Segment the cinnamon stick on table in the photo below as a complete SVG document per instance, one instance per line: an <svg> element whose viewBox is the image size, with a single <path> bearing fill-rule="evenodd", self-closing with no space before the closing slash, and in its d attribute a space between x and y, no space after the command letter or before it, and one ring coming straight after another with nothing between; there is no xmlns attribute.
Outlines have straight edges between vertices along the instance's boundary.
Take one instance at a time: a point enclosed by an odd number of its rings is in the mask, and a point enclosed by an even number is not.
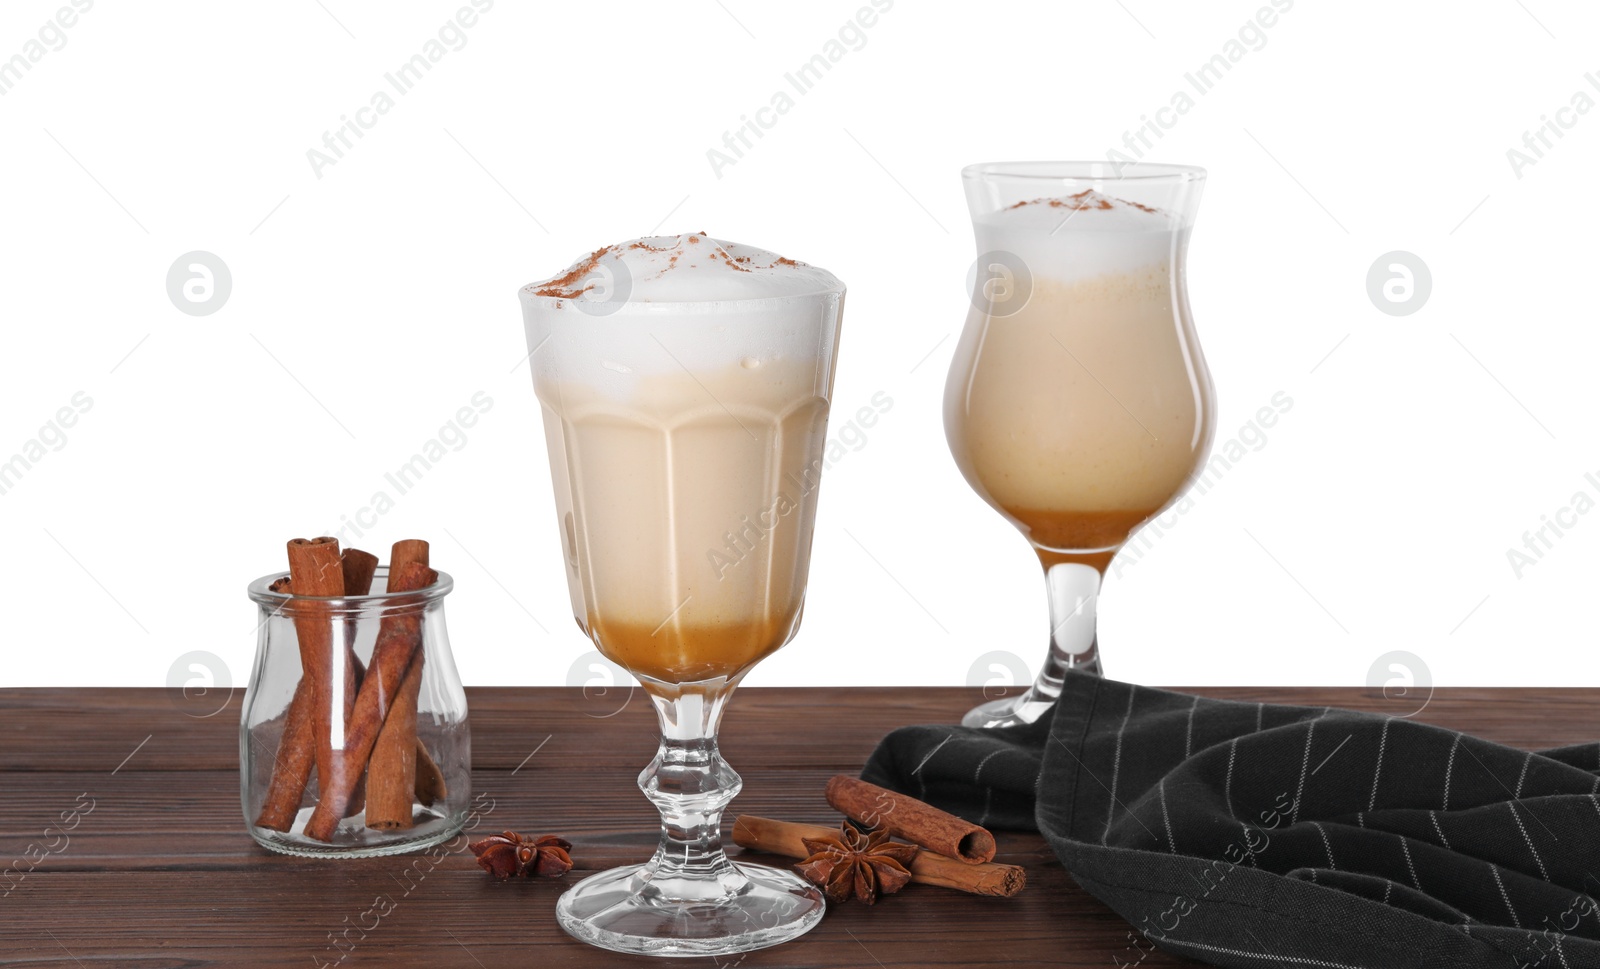
<svg viewBox="0 0 1600 969"><path fill-rule="evenodd" d="M411 828L414 822L413 798L417 791L418 767L417 705L422 681L424 651L417 649L377 737L368 766L366 825L371 828L385 830ZM421 540L403 540L394 544L390 558L391 592L397 571L413 564L428 566L429 544Z"/></svg>
<svg viewBox="0 0 1600 969"><path fill-rule="evenodd" d="M910 866L913 882L951 888L973 894L1010 898L1022 890L1026 882L1026 871L1019 866L988 863L972 864L927 850L919 851ZM787 822L749 815L736 817L732 835L734 842L743 847L799 859L811 854L802 840L836 837L839 829L827 826Z"/></svg>
<svg viewBox="0 0 1600 969"><path fill-rule="evenodd" d="M383 618L373 653L346 730L344 748L331 761L331 780L320 791L319 801L303 832L310 838L330 841L350 802L354 790L363 773L389 709L419 648L422 634L422 602ZM418 592L436 583L438 574L419 563L412 563L390 571L389 589L391 593Z"/></svg>
<svg viewBox="0 0 1600 969"><path fill-rule="evenodd" d="M853 820L881 829L937 853L957 858L969 864L979 864L992 861L996 851L995 839L987 830L918 800L847 775L837 775L828 782L825 795L829 804Z"/></svg>

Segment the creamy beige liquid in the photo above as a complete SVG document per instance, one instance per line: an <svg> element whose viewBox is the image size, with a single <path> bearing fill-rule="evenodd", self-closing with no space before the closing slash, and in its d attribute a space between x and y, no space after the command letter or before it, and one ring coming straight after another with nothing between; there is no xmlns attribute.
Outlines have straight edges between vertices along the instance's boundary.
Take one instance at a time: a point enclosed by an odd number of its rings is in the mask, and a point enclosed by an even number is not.
<svg viewBox="0 0 1600 969"><path fill-rule="evenodd" d="M1189 323L1174 300L1166 264L1103 274L1068 283L1036 277L1028 303L1012 316L993 317L975 308L957 355L946 399L946 428L953 453L969 482L984 498L1022 525L1046 562L1081 560L1102 568L1131 531L1179 494L1203 457L1210 437L1207 379Z"/></svg>
<svg viewBox="0 0 1600 969"><path fill-rule="evenodd" d="M557 476L557 500L574 590L582 588L579 619L603 653L647 683L683 684L734 676L784 644L799 624L826 429L827 401L818 394L818 361L772 359L715 369L643 375L623 399L570 379L538 387Z"/></svg>

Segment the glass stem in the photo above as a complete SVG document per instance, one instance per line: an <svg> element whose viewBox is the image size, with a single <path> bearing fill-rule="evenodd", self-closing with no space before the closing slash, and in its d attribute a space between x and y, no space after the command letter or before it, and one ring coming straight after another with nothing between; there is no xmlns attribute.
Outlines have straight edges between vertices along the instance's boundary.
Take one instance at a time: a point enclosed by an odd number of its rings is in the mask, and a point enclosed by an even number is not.
<svg viewBox="0 0 1600 969"><path fill-rule="evenodd" d="M1098 675L1101 671L1097 645L1096 606L1103 576L1102 570L1091 565L1074 562L1060 562L1047 566L1046 575L1051 627L1050 646L1045 663L1026 697L1029 702L1052 702L1060 695L1066 671L1076 669Z"/></svg>
<svg viewBox="0 0 1600 969"><path fill-rule="evenodd" d="M643 873L642 894L667 902L711 901L739 893L747 880L726 857L721 844L721 813L742 788L742 779L721 757L716 736L723 711L735 684L714 687L684 687L671 696L650 693L661 723L662 739L656 757L638 778L640 788L661 814L662 830L660 846Z"/></svg>

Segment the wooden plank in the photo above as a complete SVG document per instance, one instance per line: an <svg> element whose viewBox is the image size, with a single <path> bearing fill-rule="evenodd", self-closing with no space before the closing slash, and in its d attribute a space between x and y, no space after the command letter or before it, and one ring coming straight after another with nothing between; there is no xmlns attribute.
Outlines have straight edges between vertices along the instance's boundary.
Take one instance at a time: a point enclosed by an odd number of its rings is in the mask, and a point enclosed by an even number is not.
<svg viewBox="0 0 1600 969"><path fill-rule="evenodd" d="M413 859L372 859L331 865L285 860L246 872L193 871L34 873L5 902L8 958L62 958L56 939L86 965L98 959L123 964L164 958L238 963L228 946L247 946L250 965L313 965L316 955L331 963L339 956L328 935L366 924L350 963L390 966L472 965L462 946L486 965L614 965L623 961L569 941L553 921L553 903L569 882L492 882L458 849L432 868ZM1059 866L1030 856L1030 887L1015 899L980 899L917 885L869 910L859 905L836 906L822 925L803 941L740 964L800 966L910 966L1105 965L1125 946L1123 922L1073 885ZM629 850L590 853L597 868L636 859L649 850L642 839ZM362 918L382 897L387 916ZM975 927L961 939L949 931L953 924ZM1145 965L1185 965L1177 961L1146 961Z"/></svg>
<svg viewBox="0 0 1600 969"><path fill-rule="evenodd" d="M333 862L290 858L261 850L245 835L238 797L238 696L212 718L187 717L159 690L0 690L0 867L0 961L33 967L254 965L267 967L346 966L650 965L572 943L553 922L553 902L575 876L648 857L656 839L654 815L633 781L655 748L653 714L641 696L584 697L579 690L493 688L469 690L474 736L474 786L494 802L480 829L562 834L574 840L579 869L565 881L495 884L475 866L462 838L436 862L410 857ZM1127 924L1078 888L1036 834L1003 833L1000 859L1028 867L1030 887L1016 899L994 901L916 885L870 910L858 905L835 906L819 928L799 942L720 963L720 967L928 967L1194 965L1132 944ZM831 773L856 770L881 735L896 725L952 720L978 698L972 689L748 689L736 698L726 726L725 752L746 782L732 810L832 824L820 790ZM1439 690L1417 718L1526 748L1593 741L1597 690ZM1362 689L1198 689L1206 695L1406 713L1420 705ZM44 832L87 793L95 808L62 840ZM57 845L28 871L30 845ZM381 895L394 907L386 916L366 915ZM348 943L330 937L348 929Z"/></svg>
<svg viewBox="0 0 1600 969"><path fill-rule="evenodd" d="M56 770L67 764L82 770L163 771L231 770L237 768L241 689L216 715L200 719L183 714L160 689L9 690L0 690L0 772ZM954 721L981 696L970 688L751 688L736 693L726 721L724 750L733 764L776 759L799 766L856 766L886 730L906 724ZM564 766L642 767L655 747L653 713L642 694L587 698L576 688L494 688L468 688L476 768L513 769L548 736L551 744L538 755ZM1593 713L1600 690L1575 688L1506 689L1452 688L1435 690L1420 719L1527 748L1600 739ZM1422 705L1419 699L1388 698L1369 688L1205 687L1191 691L1218 698L1336 706L1389 714L1410 713ZM798 729L807 740L802 746L792 742Z"/></svg>
<svg viewBox="0 0 1600 969"><path fill-rule="evenodd" d="M18 855L85 792L94 798L94 809L69 833L70 848L51 856L39 869L77 870L114 864L120 868L159 867L183 857L205 857L207 865L229 864L243 869L276 856L258 849L245 833L236 772L151 772L118 777L96 786L77 773L17 774L0 809L0 868L5 850ZM529 834L558 833L581 844L621 831L638 834L639 844L654 848L654 811L634 784L635 771L599 772L591 779L571 787L571 770L537 769L531 765L519 771L475 771L475 793L483 796L486 831L513 829ZM837 823L838 816L824 801L822 790L833 769L771 767L744 770L745 789L734 802L732 811L823 824Z"/></svg>

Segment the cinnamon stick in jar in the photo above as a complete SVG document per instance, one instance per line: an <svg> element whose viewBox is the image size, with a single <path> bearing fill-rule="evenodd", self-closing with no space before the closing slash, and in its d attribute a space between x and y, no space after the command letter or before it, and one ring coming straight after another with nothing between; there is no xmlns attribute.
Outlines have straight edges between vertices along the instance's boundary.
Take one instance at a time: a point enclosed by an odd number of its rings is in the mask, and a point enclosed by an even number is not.
<svg viewBox="0 0 1600 969"><path fill-rule="evenodd" d="M376 569L379 563L377 556L356 548L345 549L341 557L341 570L344 582L344 596L363 596L369 594Z"/></svg>
<svg viewBox="0 0 1600 969"><path fill-rule="evenodd" d="M415 739L415 779L414 788L417 800L425 805L431 805L445 799L448 794L448 788L442 770L430 753L424 741L418 735ZM429 564L429 544L426 540L410 539L394 543L391 552L391 573L396 566L415 561L425 565ZM419 648L414 665L418 681L417 688L420 693L420 679L424 652ZM413 699L410 704L412 713L410 733L415 736L416 705ZM407 687L402 684L402 698Z"/></svg>
<svg viewBox="0 0 1600 969"><path fill-rule="evenodd" d="M972 864L927 850L919 851L909 867L913 882L951 888L972 894L1010 898L1021 891L1026 883L1026 872L1020 866L990 863ZM837 827L788 822L748 815L736 817L732 835L735 845L801 860L811 854L802 841L808 838L814 840L838 836Z"/></svg>
<svg viewBox="0 0 1600 969"><path fill-rule="evenodd" d="M416 799L425 805L432 805L448 797L448 787L441 768L432 756L420 735L415 742L416 772L415 789ZM357 789L347 810L347 818L359 812L365 808L364 778ZM357 657L356 664L358 689L366 668Z"/></svg>
<svg viewBox="0 0 1600 969"><path fill-rule="evenodd" d="M285 713L284 728L274 758L274 766L261 812L254 823L258 826L287 833L297 815L303 792L312 770L313 752L310 745L311 727L309 720L312 692L309 684L302 678ZM291 579L287 575L274 581L268 588L272 593L292 595Z"/></svg>
<svg viewBox="0 0 1600 969"><path fill-rule="evenodd" d="M413 799L417 792L418 764L417 708L423 672L424 652L418 648L377 737L368 766L367 787L366 826L381 830L405 829L414 826ZM429 546L425 540L396 541L391 551L390 576L412 565L428 566Z"/></svg>
<svg viewBox="0 0 1600 969"><path fill-rule="evenodd" d="M392 578L395 572L407 564L414 563L429 565L430 545L426 540L416 539L404 539L393 543L391 550L390 566L391 586L390 591L394 591L392 587Z"/></svg>
<svg viewBox="0 0 1600 969"><path fill-rule="evenodd" d="M305 827L306 836L323 841L330 841L347 809L356 786L363 775L379 733L419 648L422 636L422 602L393 605L399 610L383 617L371 659L346 730L343 750L332 761L332 778L321 792L317 806ZM415 561L390 572L389 593L419 592L435 584L438 573Z"/></svg>
<svg viewBox="0 0 1600 969"><path fill-rule="evenodd" d="M418 736L416 743L416 776L415 793L418 801L425 805L432 805L446 799L448 795L448 787L442 769L430 753L424 741Z"/></svg>
<svg viewBox="0 0 1600 969"><path fill-rule="evenodd" d="M355 650L359 626L359 620L353 614L346 619L343 627L344 661L342 722L348 725L365 669ZM344 596L365 596L369 594L379 561L377 556L360 549L348 548L341 554L341 569L344 579ZM347 810L347 817L362 812L365 805L364 787L358 784Z"/></svg>
<svg viewBox="0 0 1600 969"><path fill-rule="evenodd" d="M974 865L992 861L996 851L996 841L988 830L918 800L847 775L837 775L828 782L825 795L829 804L852 820L880 829L937 853Z"/></svg>
<svg viewBox="0 0 1600 969"><path fill-rule="evenodd" d="M330 782L332 753L331 722L332 674L332 623L325 611L308 602L294 603L296 634L302 662L302 687L308 687L312 700L310 721L312 726L311 738L320 789ZM292 594L296 597L336 597L344 594L343 571L338 541L330 536L311 539L292 539L287 545Z"/></svg>
<svg viewBox="0 0 1600 969"><path fill-rule="evenodd" d="M448 792L442 771L419 736L416 742L415 759L416 772L415 791L418 800L427 806L444 799ZM352 547L344 551L342 557L346 596L364 596L369 594L379 561L376 555ZM365 674L365 666L354 651L357 620L351 619L346 622L347 660L355 675L347 681L345 717L348 722L361 681ZM394 545L390 568L412 561L421 561L426 566L428 543L422 540L405 540ZM347 809L347 817L361 812L365 806L363 783L359 784ZM407 687L402 683L402 697Z"/></svg>
<svg viewBox="0 0 1600 969"><path fill-rule="evenodd" d="M419 649L379 733L368 765L366 813L365 822L367 827L379 830L409 829L414 823L414 799L417 787L419 739L416 735L417 704L422 680L422 651Z"/></svg>
<svg viewBox="0 0 1600 969"><path fill-rule="evenodd" d="M273 770L260 814L254 823L259 827L285 832L290 830L298 814L303 794L314 765L313 730L311 709L315 699L312 688L303 679L301 686L297 688L285 715L284 730L275 756Z"/></svg>

